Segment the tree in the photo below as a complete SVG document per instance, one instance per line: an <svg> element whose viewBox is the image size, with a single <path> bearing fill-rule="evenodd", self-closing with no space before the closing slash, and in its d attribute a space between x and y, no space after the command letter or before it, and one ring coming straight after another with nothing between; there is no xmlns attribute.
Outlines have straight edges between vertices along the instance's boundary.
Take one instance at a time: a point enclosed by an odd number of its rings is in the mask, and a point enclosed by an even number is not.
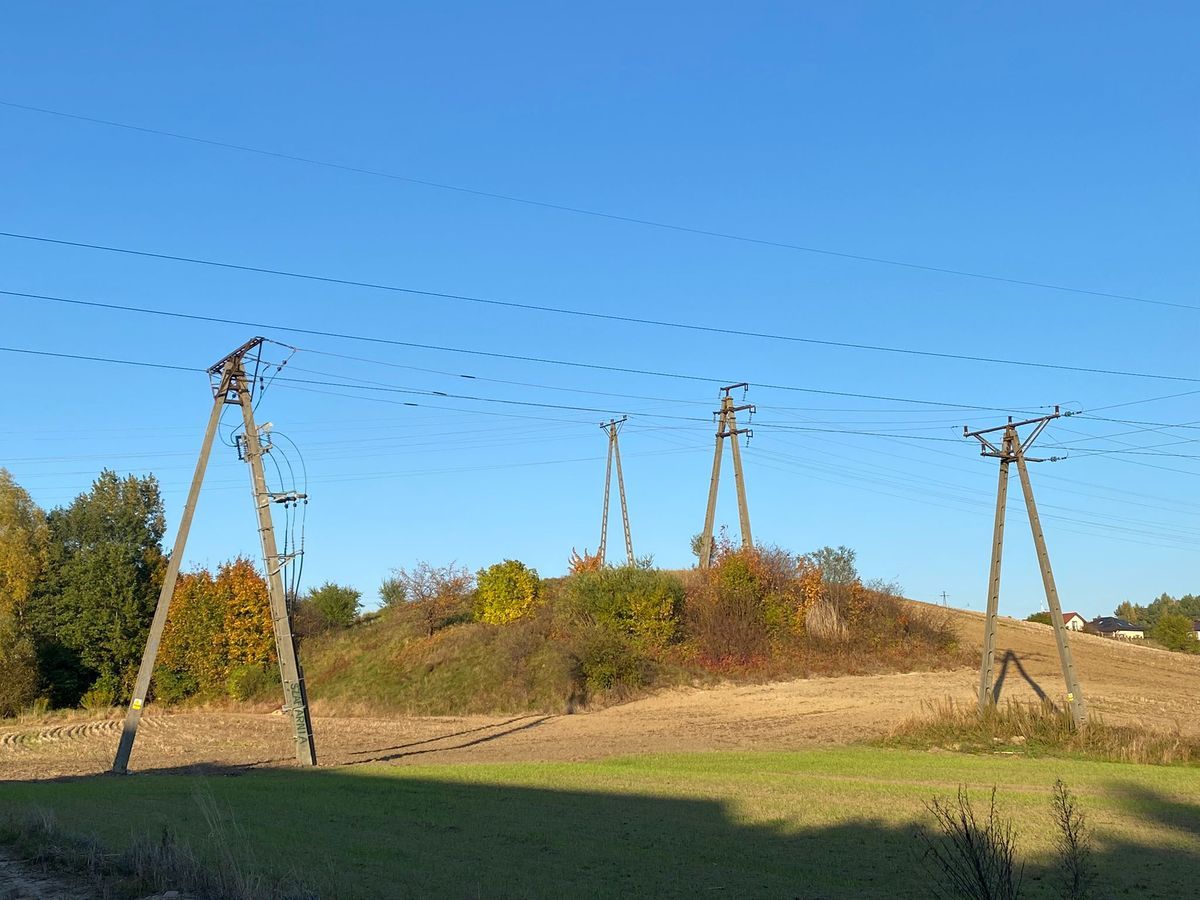
<svg viewBox="0 0 1200 900"><path fill-rule="evenodd" d="M825 546L809 554L809 558L821 570L822 576L827 585L851 585L859 582L859 576L855 565L856 557L856 551L845 546L840 546L836 548Z"/></svg>
<svg viewBox="0 0 1200 900"><path fill-rule="evenodd" d="M36 654L25 617L35 587L43 576L47 557L47 528L45 515L25 490L18 486L7 471L0 467L0 716L13 715L31 703L36 696L39 681Z"/></svg>
<svg viewBox="0 0 1200 900"><path fill-rule="evenodd" d="M1124 601L1118 605L1114 611L1114 616L1125 620L1132 623L1140 623L1144 620L1146 611L1144 607L1136 605L1129 601Z"/></svg>
<svg viewBox="0 0 1200 900"><path fill-rule="evenodd" d="M47 572L30 603L28 618L38 646L39 664L53 700L60 705L76 705L87 687L94 689L98 700L115 703L127 699L134 679L167 563L161 545L166 523L158 484L154 476L121 478L107 469L97 478L90 491L77 497L68 508L53 510L48 517L49 545Z"/></svg>
<svg viewBox="0 0 1200 900"><path fill-rule="evenodd" d="M468 600L476 582L468 570L453 563L443 567L435 567L422 560L413 569L397 568L380 586L380 596L386 606L393 607L403 604L409 604L418 609L428 637L468 611Z"/></svg>
<svg viewBox="0 0 1200 900"><path fill-rule="evenodd" d="M353 588L327 582L317 588L311 589L305 597L297 603L294 614L296 635L303 637L334 629L347 628L356 621L359 616L361 592Z"/></svg>
<svg viewBox="0 0 1200 900"><path fill-rule="evenodd" d="M1200 651L1200 644L1197 640L1193 627L1192 618L1177 612L1166 612L1159 617L1150 634L1151 638L1168 649L1194 653Z"/></svg>
<svg viewBox="0 0 1200 900"><path fill-rule="evenodd" d="M1052 625L1051 613L1044 611L1038 611L1027 616L1025 621L1047 625Z"/></svg>
<svg viewBox="0 0 1200 900"><path fill-rule="evenodd" d="M520 618L532 610L537 602L540 589L540 580L537 571L516 560L506 560L481 570L477 574L477 588L474 607L474 615L477 620L492 624L507 624Z"/></svg>
<svg viewBox="0 0 1200 900"><path fill-rule="evenodd" d="M155 670L155 689L158 697L169 702L183 699L196 693L208 696L222 695L227 691L231 676L239 667L254 666L266 670L275 664L274 636L266 581L249 560L241 557L222 564L215 577L204 568L180 576L176 586Z"/></svg>

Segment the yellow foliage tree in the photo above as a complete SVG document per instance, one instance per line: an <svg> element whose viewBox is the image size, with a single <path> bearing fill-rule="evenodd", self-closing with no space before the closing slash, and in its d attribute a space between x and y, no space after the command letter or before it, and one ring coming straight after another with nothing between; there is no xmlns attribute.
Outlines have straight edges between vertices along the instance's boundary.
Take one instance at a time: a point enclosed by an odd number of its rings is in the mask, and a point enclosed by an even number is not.
<svg viewBox="0 0 1200 900"><path fill-rule="evenodd" d="M8 614L18 619L46 565L48 549L48 530L45 514L33 501L28 493L15 482L7 470L0 468L0 614Z"/></svg>
<svg viewBox="0 0 1200 900"><path fill-rule="evenodd" d="M249 560L239 558L221 565L215 577L205 568L180 576L167 620L156 668L156 691L160 698L168 701L182 699L193 694L212 695L225 693L232 670L240 666L257 665L267 668L274 664L276 657L266 581Z"/></svg>

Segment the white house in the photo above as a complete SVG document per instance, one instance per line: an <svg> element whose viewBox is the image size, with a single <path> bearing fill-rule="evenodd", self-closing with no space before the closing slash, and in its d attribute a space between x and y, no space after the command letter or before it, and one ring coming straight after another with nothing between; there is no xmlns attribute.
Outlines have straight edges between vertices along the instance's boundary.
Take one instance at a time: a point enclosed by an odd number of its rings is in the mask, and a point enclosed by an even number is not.
<svg viewBox="0 0 1200 900"><path fill-rule="evenodd" d="M1074 631L1082 631L1087 621L1081 615L1075 612L1066 612L1063 616L1064 626L1068 629Z"/></svg>
<svg viewBox="0 0 1200 900"><path fill-rule="evenodd" d="M1108 637L1126 640L1139 640L1145 638L1145 629L1118 617L1098 617L1090 624L1096 633Z"/></svg>

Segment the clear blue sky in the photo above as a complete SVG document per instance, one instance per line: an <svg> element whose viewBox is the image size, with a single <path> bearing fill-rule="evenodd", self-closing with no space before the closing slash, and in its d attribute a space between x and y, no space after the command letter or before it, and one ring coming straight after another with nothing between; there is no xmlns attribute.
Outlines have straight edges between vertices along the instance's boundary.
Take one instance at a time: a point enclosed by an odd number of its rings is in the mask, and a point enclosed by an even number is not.
<svg viewBox="0 0 1200 900"><path fill-rule="evenodd" d="M711 4L663 4L229 4L10 5L0 12L2 100L552 203L813 247L1198 306L1198 15L1193 4ZM817 338L1193 377L1199 310L981 280L646 227L0 107L0 230L531 303ZM585 320L0 239L0 288L460 347L704 376L712 382L689 382L264 332L300 347L291 377L385 384L630 413L622 436L635 549L670 567L690 564L689 539L703 523L717 385L734 380L1018 410L1061 402L1086 411L1200 388L1200 384L933 359ZM350 582L370 600L389 569L423 560L477 566L517 556L549 575L563 572L571 548L596 548L603 478L602 414L422 397L417 408L275 383L259 411L302 447L310 475L306 582ZM757 429L745 459L755 538L804 551L827 543L856 547L864 575L898 579L912 596L980 609L984 601L996 468L960 430L1002 421L1002 413L756 388L757 422L826 430ZM1197 590L1197 430L1155 429L1077 417L1050 428L1041 444L1073 446L1070 459L1032 471L1064 606L1092 616L1122 601ZM69 502L103 466L160 476L173 535L209 403L203 375L0 354L8 378L0 459L44 506ZM206 367L257 330L0 297L3 346ZM219 446L186 556L189 565L258 552L245 468ZM1014 479L1001 609L1021 616L1040 606L1041 586ZM1097 414L1172 425L1200 421L1198 395L1123 406ZM731 477L722 493L718 520L737 526ZM390 364L358 363L309 351L364 356Z"/></svg>

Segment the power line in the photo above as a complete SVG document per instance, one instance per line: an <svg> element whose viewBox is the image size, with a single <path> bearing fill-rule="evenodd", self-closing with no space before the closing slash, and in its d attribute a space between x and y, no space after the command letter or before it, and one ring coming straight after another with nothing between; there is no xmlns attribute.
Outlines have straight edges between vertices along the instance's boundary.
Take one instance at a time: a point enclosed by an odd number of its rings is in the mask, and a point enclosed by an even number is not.
<svg viewBox="0 0 1200 900"><path fill-rule="evenodd" d="M1086 374L1195 383L1200 383L1200 378L1001 358L821 339L638 317L497 299L332 276L122 247L12 232L0 231L0 237L201 266L402 294L433 299L458 301L502 308L704 333L917 357L1082 373Z"/></svg>
<svg viewBox="0 0 1200 900"><path fill-rule="evenodd" d="M104 126L335 170L483 198L692 235L892 267L1099 298L1179 309L1200 310L1200 306L1157 299L974 271L825 248L669 222L479 189L289 153L126 123L9 101L0 100L0 106Z"/></svg>
<svg viewBox="0 0 1200 900"><path fill-rule="evenodd" d="M383 337L300 327L278 323L268 323L224 318L150 308L15 291L0 290L0 295L136 313L264 330L272 330L327 338L472 356L640 376L680 380L720 385L735 380L727 376L705 376L542 357L405 341ZM783 384L755 382L756 388L796 392L853 399L862 399L973 411L990 411L1011 412L1016 410L1007 408L825 389Z"/></svg>

